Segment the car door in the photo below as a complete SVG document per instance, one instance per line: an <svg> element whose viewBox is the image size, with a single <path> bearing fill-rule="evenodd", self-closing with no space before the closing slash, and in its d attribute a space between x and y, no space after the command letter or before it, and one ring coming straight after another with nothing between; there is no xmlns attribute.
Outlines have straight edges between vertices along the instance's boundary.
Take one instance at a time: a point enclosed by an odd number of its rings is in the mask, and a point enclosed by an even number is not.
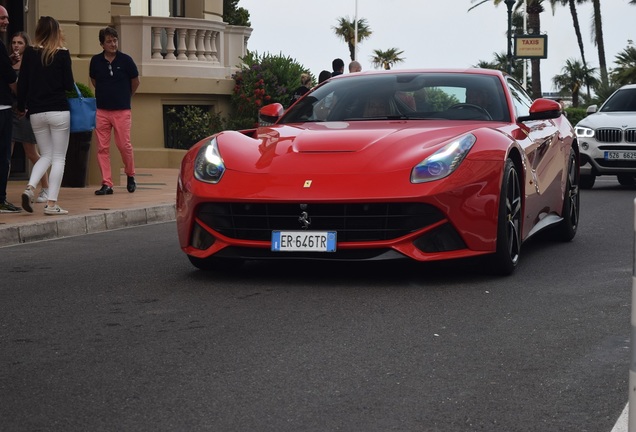
<svg viewBox="0 0 636 432"><path fill-rule="evenodd" d="M559 129L554 120L548 119L546 120L533 120L524 122L527 138L520 143L524 147L527 163L524 182L525 200L525 219L523 232L525 236L539 220L551 213L560 212L562 203L563 194L561 184L564 172L565 143L560 138ZM521 116L528 116L532 100L521 86L511 79L508 83L515 108L517 118Z"/></svg>

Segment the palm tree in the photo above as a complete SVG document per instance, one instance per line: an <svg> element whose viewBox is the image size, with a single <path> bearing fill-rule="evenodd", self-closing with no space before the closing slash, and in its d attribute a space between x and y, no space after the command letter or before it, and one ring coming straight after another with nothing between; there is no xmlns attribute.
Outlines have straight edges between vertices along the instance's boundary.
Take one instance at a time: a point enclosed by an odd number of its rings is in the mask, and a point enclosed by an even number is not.
<svg viewBox="0 0 636 432"><path fill-rule="evenodd" d="M555 6L559 3L563 6L569 6L571 16L572 16L573 25L577 39L582 61L583 64L587 64L585 57L584 47L577 10L576 5L577 3L580 4L584 3L588 0L550 0L552 7L554 13Z"/></svg>
<svg viewBox="0 0 636 432"><path fill-rule="evenodd" d="M386 70L390 70L393 65L397 63L403 62L405 58L399 56L405 51L398 51L398 48L391 48L385 51L377 50L377 49L373 51L373 55L371 58L372 63L375 68L382 67Z"/></svg>
<svg viewBox="0 0 636 432"><path fill-rule="evenodd" d="M355 21L348 18L350 17L339 17L337 26L332 27L336 35L342 37L347 44L350 52L351 61L356 60L356 52ZM357 42L359 43L363 40L369 38L372 32L365 18L357 20Z"/></svg>
<svg viewBox="0 0 636 432"><path fill-rule="evenodd" d="M577 60L572 59L568 59L565 66L562 69L563 74L553 77L553 84L560 89L560 94L565 95L569 93L572 97L572 107L579 107L579 98L581 87L589 85L594 85L598 82L594 75L595 71L594 68L589 68L584 64Z"/></svg>
<svg viewBox="0 0 636 432"><path fill-rule="evenodd" d="M599 61L599 66L601 81L605 87L609 87L608 78L607 66L605 54L604 42L602 24L602 18L600 6L600 0L592 0L593 6L593 24L592 31L594 44L597 46ZM564 5L569 4L573 20L573 25L575 29L583 63L586 64L578 19L576 12L576 4L586 3L589 0L549 0L553 7L557 3ZM636 0L630 0L629 4L636 5Z"/></svg>
<svg viewBox="0 0 636 432"><path fill-rule="evenodd" d="M594 40L597 47L599 60L599 66L601 79L601 83L606 86L609 84L607 67L605 55L604 40L603 36L602 23L600 4L600 0L592 0L594 13L594 32L595 38Z"/></svg>
<svg viewBox="0 0 636 432"><path fill-rule="evenodd" d="M544 11L542 4L542 0L527 0L526 8L528 16L528 29L532 31L532 34L540 35L540 13ZM541 83L540 62L540 58L531 58L531 73L533 86L532 87L532 94L533 98L540 98L542 95Z"/></svg>
<svg viewBox="0 0 636 432"><path fill-rule="evenodd" d="M508 60L506 52L497 53L493 53L494 58L490 61L485 61L481 60L476 64L471 67L490 69L498 70L506 72L508 68ZM512 76L516 79L521 82L523 78L523 59L515 59L513 63L512 72Z"/></svg>
<svg viewBox="0 0 636 432"><path fill-rule="evenodd" d="M528 16L528 29L534 34L540 34L540 13L544 11L542 4L543 0L527 0L526 9ZM538 98L542 96L541 87L540 64L540 59L534 57L531 61L532 93L532 98ZM501 0L471 0L471 3L479 2L478 4L470 8L469 11L478 6L491 1L496 6L504 2ZM524 0L518 0L513 9L517 10L524 4Z"/></svg>
<svg viewBox="0 0 636 432"><path fill-rule="evenodd" d="M630 84L636 82L636 48L632 45L628 45L623 51L616 55L615 65L616 65L611 74L612 81L620 85ZM636 0L632 0L633 3L636 4Z"/></svg>

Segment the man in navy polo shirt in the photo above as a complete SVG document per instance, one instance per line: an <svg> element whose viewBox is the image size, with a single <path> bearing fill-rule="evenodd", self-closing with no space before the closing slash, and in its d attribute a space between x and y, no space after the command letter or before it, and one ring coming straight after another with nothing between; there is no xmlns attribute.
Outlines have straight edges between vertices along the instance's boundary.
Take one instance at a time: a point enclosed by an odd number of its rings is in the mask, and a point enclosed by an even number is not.
<svg viewBox="0 0 636 432"><path fill-rule="evenodd" d="M97 107L95 131L98 143L97 158L102 177L102 187L94 193L98 195L113 194L113 188L110 158L110 148L111 130L114 130L116 144L121 155L127 177L127 190L131 193L136 190L133 148L130 141L131 119L131 100L140 83L138 69L132 58L118 50L118 33L113 27L107 27L99 31L99 39L103 52L92 57L89 70L91 82L95 89Z"/></svg>

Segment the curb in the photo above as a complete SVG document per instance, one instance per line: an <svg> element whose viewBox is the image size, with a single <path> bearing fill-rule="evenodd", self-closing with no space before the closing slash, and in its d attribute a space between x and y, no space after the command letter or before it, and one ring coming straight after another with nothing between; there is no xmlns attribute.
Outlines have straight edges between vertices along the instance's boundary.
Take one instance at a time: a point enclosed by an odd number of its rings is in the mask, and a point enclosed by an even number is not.
<svg viewBox="0 0 636 432"><path fill-rule="evenodd" d="M176 210L175 203L157 206L133 209L115 210L97 214L66 217L52 216L52 221L19 224L6 227L0 227L0 248L20 244L69 237L143 225L172 221L176 220Z"/></svg>

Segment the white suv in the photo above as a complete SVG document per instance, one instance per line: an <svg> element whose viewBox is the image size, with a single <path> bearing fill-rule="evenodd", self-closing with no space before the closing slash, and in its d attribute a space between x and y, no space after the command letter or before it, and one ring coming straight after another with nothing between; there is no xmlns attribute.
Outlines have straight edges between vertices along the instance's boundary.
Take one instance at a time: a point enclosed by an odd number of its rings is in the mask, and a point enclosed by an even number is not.
<svg viewBox="0 0 636 432"><path fill-rule="evenodd" d="M575 128L581 154L580 187L586 189L593 188L596 176L605 175L616 175L620 184L626 186L636 185L636 84L630 84L622 87L615 92L603 103L597 112L594 104L587 109L591 114L579 122Z"/></svg>

